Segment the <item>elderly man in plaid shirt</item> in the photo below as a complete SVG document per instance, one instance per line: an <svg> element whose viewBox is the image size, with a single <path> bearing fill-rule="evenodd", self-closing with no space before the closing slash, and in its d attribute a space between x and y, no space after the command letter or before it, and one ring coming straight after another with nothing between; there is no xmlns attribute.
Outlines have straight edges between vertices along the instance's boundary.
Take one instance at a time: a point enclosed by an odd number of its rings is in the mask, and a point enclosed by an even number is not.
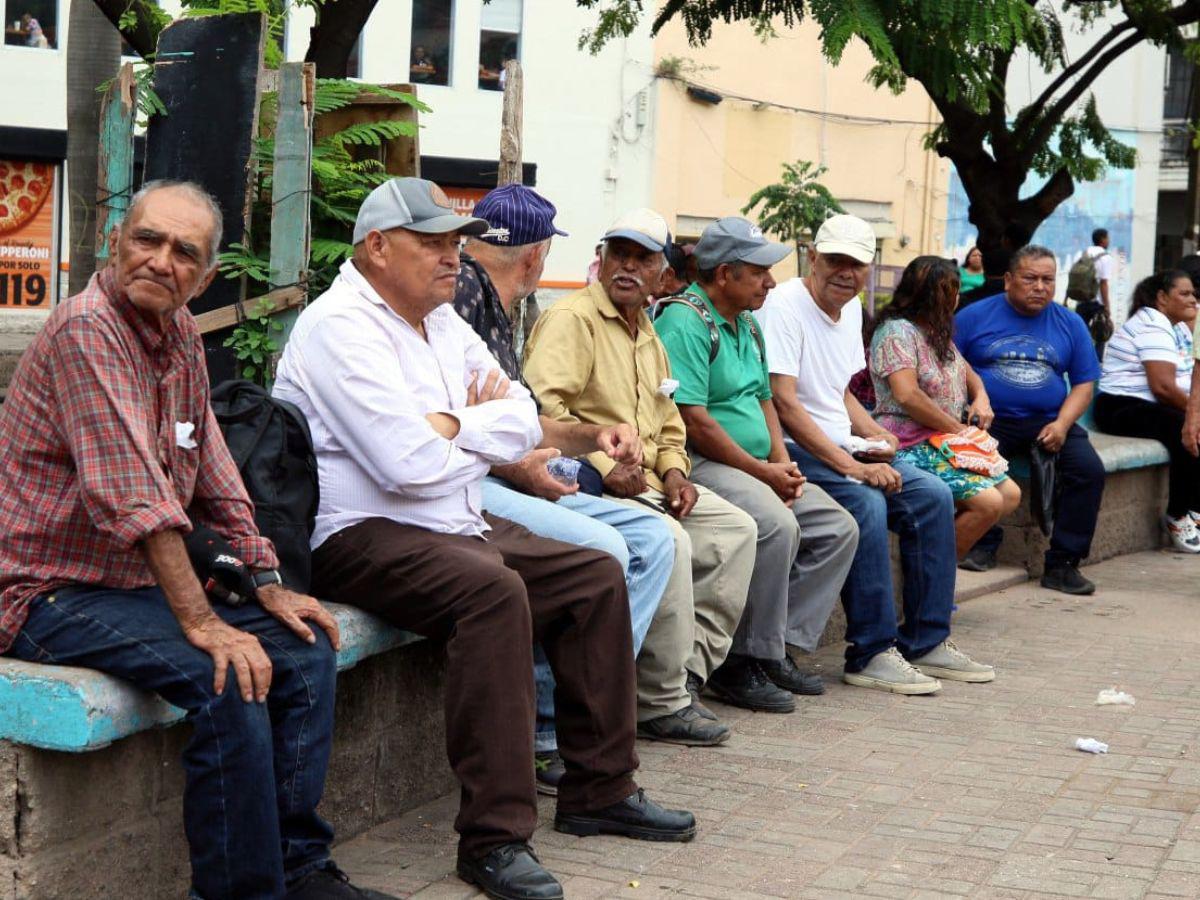
<svg viewBox="0 0 1200 900"><path fill-rule="evenodd" d="M248 497L211 411L203 348L194 319L183 307L212 282L221 232L221 213L212 198L192 183L155 182L135 195L125 224L113 245L114 265L96 274L83 292L60 305L23 356L0 414L0 453L7 462L0 474L0 651L23 660L95 668L127 680L186 710L194 732L183 759L186 776L184 815L192 866L192 897L205 900L261 898L383 898L354 887L329 859L332 830L317 814L331 747L338 628L315 599L288 591L278 578L274 548L256 529ZM182 536L194 525L208 526L224 537L253 570L258 603L211 606L188 559Z"/></svg>

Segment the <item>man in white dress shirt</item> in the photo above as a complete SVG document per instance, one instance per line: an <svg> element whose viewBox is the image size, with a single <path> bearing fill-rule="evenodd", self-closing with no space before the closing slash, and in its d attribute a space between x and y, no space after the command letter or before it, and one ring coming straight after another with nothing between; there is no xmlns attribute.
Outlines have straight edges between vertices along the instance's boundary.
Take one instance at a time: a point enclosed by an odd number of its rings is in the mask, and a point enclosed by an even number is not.
<svg viewBox="0 0 1200 900"><path fill-rule="evenodd" d="M532 642L541 641L555 676L559 746L567 769L558 794L556 829L573 834L611 833L654 840L690 840L696 832L692 814L659 808L634 785L635 683L627 594L621 568L609 555L546 539L481 510L481 482L491 466L519 461L542 440L537 410L526 388L505 378L483 342L448 304L455 292L461 235L485 231L484 220L456 216L443 192L430 181L393 178L372 192L359 212L354 234L355 253L328 290L301 314L279 366L275 394L300 406L311 426L319 469L321 496L313 542L315 593L361 606L400 627L446 642L447 750L462 787L458 874L493 896L538 900L562 897L561 887L531 853L527 843L537 822L533 760Z"/></svg>

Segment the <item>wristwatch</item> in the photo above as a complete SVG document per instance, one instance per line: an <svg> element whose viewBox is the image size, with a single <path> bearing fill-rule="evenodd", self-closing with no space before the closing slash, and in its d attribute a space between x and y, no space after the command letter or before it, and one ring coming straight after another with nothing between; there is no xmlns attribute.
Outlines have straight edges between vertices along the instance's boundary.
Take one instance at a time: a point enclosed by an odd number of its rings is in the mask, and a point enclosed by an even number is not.
<svg viewBox="0 0 1200 900"><path fill-rule="evenodd" d="M280 573L275 569L265 569L253 573L251 577L254 585L257 590L268 586L282 586L283 582Z"/></svg>

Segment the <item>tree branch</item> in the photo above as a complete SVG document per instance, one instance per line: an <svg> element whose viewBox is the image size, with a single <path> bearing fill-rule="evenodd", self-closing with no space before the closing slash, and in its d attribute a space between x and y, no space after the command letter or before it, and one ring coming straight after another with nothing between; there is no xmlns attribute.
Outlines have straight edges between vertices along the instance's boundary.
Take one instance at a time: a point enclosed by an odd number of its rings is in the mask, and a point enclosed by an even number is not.
<svg viewBox="0 0 1200 900"><path fill-rule="evenodd" d="M1136 29L1132 34L1111 48L1094 62L1091 69L1080 76L1077 82L1057 101L1037 119L1033 120L1036 124L1027 138L1018 140L1020 148L1018 159L1024 167L1028 167L1039 148L1048 140L1074 103L1081 98L1086 91L1112 61L1143 40L1144 35Z"/></svg>
<svg viewBox="0 0 1200 900"><path fill-rule="evenodd" d="M1032 212L1037 218L1039 222L1049 217L1059 205L1074 193L1074 180L1064 167L1054 172L1050 178L1039 190L1029 197L1019 201L1018 208L1022 211Z"/></svg>
<svg viewBox="0 0 1200 900"><path fill-rule="evenodd" d="M1093 58L1108 44L1125 32L1136 27L1132 21L1125 21L1119 25L1115 26L1105 35L1069 66L1064 69L1051 83L1029 106L1033 108L1043 108L1050 103L1054 94L1067 82L1090 63Z"/></svg>
<svg viewBox="0 0 1200 900"><path fill-rule="evenodd" d="M1088 53L1091 58L1083 68L1074 69L1079 78L1075 84L1036 119L1031 118L1029 122L1036 123L1029 138L1020 142L1022 147L1020 159L1027 166L1039 147L1046 142L1074 103L1078 101L1100 75L1113 61L1146 38L1147 33L1142 26L1129 20L1131 34L1098 56ZM1200 21L1200 0L1188 0L1166 14L1162 18L1177 28ZM1022 120L1026 112L1037 109L1036 104L1041 103L1047 92L1043 92L1042 96L1017 116L1018 123ZM1104 39L1096 45L1104 43Z"/></svg>
<svg viewBox="0 0 1200 900"><path fill-rule="evenodd" d="M149 21L147 17L139 13L137 17L137 24L132 30L120 32L132 48L143 57L152 56L156 49L159 30L157 23ZM128 4L127 0L94 0L95 4L102 14L119 30L118 23Z"/></svg>

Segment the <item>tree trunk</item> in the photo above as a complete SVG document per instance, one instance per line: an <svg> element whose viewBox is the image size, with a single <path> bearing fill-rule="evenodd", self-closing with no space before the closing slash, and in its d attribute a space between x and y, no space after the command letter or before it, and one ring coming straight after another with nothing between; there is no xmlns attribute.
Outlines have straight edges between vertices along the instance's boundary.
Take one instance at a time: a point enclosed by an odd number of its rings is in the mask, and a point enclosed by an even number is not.
<svg viewBox="0 0 1200 900"><path fill-rule="evenodd" d="M120 35L96 5L90 2L73 2L70 6L67 48L67 113L68 129L67 170L70 258L69 292L74 295L85 287L94 270L96 227L96 202L101 94L96 90L102 83L116 75L120 59Z"/></svg>
<svg viewBox="0 0 1200 900"><path fill-rule="evenodd" d="M317 78L345 78L349 57L375 5L378 0L338 0L322 7L318 13L318 21L310 30L310 42L305 61L315 63Z"/></svg>

